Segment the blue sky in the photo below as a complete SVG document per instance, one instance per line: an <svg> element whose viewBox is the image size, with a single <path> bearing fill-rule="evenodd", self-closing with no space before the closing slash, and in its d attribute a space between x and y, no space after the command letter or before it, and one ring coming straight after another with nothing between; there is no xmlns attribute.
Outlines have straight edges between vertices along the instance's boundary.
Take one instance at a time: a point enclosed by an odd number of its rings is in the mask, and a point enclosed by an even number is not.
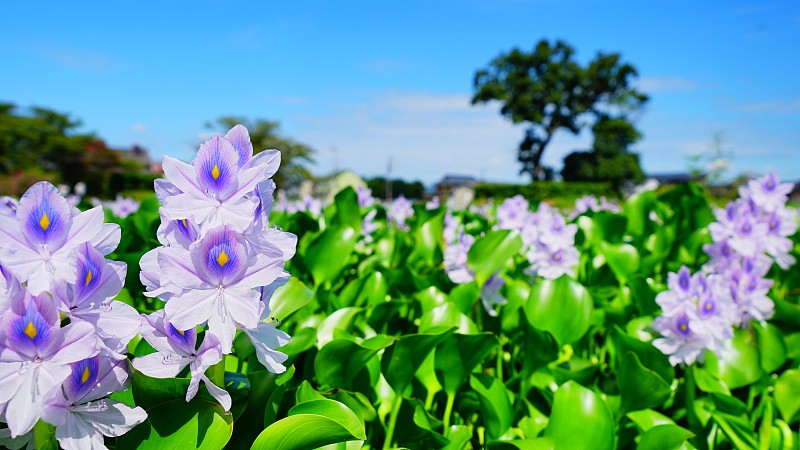
<svg viewBox="0 0 800 450"><path fill-rule="evenodd" d="M325 174L337 168L350 168L365 176L385 174L388 157L393 159L393 175L432 183L448 172L497 181L522 182L515 152L523 131L499 117L497 105L469 106L474 72L513 47L531 49L540 38L564 39L576 48L578 59L585 63L599 51L618 52L639 70L638 86L652 97L637 123L645 138L635 146L648 173L686 171L687 155L708 149L715 133L720 131L733 155L733 173L776 170L783 179L800 180L800 2L764 2L535 1L379 1L237 2L176 0L159 2L1 2L0 15L6 18L0 30L0 100L24 106L39 105L70 113L114 146L145 145L156 159L166 155L191 160L199 141L208 133L203 124L225 114L280 120L284 134L317 148L315 174ZM591 146L588 132L576 137L562 131L546 151L544 163L560 168L564 154Z"/></svg>

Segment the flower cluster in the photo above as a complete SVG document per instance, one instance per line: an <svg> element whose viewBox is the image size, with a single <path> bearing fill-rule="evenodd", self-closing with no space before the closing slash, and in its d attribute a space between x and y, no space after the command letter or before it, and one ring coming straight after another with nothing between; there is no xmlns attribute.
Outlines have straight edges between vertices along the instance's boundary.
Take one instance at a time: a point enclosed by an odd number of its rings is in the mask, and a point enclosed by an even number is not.
<svg viewBox="0 0 800 450"><path fill-rule="evenodd" d="M791 254L792 242L789 237L797 231L797 211L786 207L787 197L792 188L792 184L781 184L775 174L768 174L740 188L740 198L730 203L723 209L717 208L714 212L717 221L708 226L714 243L703 246L710 259L703 267L703 273L691 275L686 267L676 274L670 273L668 282L669 290L659 294L656 299L662 310L662 316L655 319L654 328L663 336L652 343L668 356L672 364L691 364L701 357L706 349L718 354L729 344L735 326L747 326L752 319L764 321L773 315L774 304L767 294L774 283L765 277L775 261L784 270L796 262Z"/></svg>
<svg viewBox="0 0 800 450"><path fill-rule="evenodd" d="M766 320L773 314L773 305L767 294L773 282L764 278L774 262L782 269L787 269L795 263L795 259L790 253L793 245L789 237L797 231L797 210L786 206L787 197L792 188L791 184L781 184L774 173L754 180L739 188L740 198L728 204L725 209L715 209L716 221L708 226L714 243L705 245L704 249L711 259L703 268L706 272L720 274L724 280L737 307L737 325L746 325L751 319Z"/></svg>
<svg viewBox="0 0 800 450"><path fill-rule="evenodd" d="M56 427L55 435L64 449L103 448L103 436L119 436L147 418L142 408L128 406L105 397L114 392L125 390L128 377L126 356L128 343L139 331L140 319L134 308L113 299L123 287L127 266L121 262L107 260L105 256L116 248L121 237L118 225L104 223L102 207L83 212L73 208L52 183L40 182L30 188L14 207L9 201L0 217L0 362L0 416L7 425L11 436L23 439L40 419Z"/></svg>
<svg viewBox="0 0 800 450"><path fill-rule="evenodd" d="M620 213L622 210L618 203L614 200L608 201L604 196L599 199L592 195L589 195L578 198L575 202L574 209L570 216L570 221L585 213L590 211L594 212L605 211L616 213Z"/></svg>
<svg viewBox="0 0 800 450"><path fill-rule="evenodd" d="M277 212L281 212L289 214L293 214L299 212L306 212L315 217L319 217L322 212L322 201L309 195L304 196L302 199L292 201L287 199L284 195L280 195L274 207Z"/></svg>
<svg viewBox="0 0 800 450"><path fill-rule="evenodd" d="M409 227L406 223L407 219L414 216L413 203L401 195L392 201L387 211L387 217L400 231L408 231Z"/></svg>
<svg viewBox="0 0 800 450"><path fill-rule="evenodd" d="M689 365L696 360L701 360L706 348L719 355L726 348L733 336L733 328L736 318L736 308L719 275L712 274L707 276L701 272L692 275L684 265L678 273L669 273L668 278L668 290L660 293L656 297L656 301L662 309L662 315L654 320L654 329L663 336L654 340L653 345L669 357L669 361L673 366L682 363Z"/></svg>
<svg viewBox="0 0 800 450"><path fill-rule="evenodd" d="M578 262L579 253L574 246L574 239L577 232L577 224L567 224L563 215L542 201L535 213L530 211L529 204L520 194L505 200L497 209L497 228L517 230L522 238L526 256L531 265L528 269L529 273L549 279L554 279L566 274L571 274Z"/></svg>
<svg viewBox="0 0 800 450"><path fill-rule="evenodd" d="M166 179L156 181L156 194L163 206L159 210L162 221L158 231L158 239L162 245L145 254L140 261L140 277L147 290L145 295L166 301L165 309L144 317L141 334L159 352L133 360L133 366L148 376L160 378L174 377L187 365L193 377L185 399L190 400L197 392L200 381L204 381L210 393L228 410L232 401L228 393L205 377L204 372L230 352L237 329L247 335L255 348L258 359L268 370L277 373L285 372L284 362L288 356L274 350L288 342L289 336L277 329L270 315L269 299L274 289L288 281L289 275L284 270L285 262L295 254L296 236L268 226L275 186L271 178L280 165L280 151L268 150L254 155L247 129L238 124L224 136L215 135L203 143L191 165L166 156L163 165ZM198 348L198 326L207 329Z"/></svg>
<svg viewBox="0 0 800 450"><path fill-rule="evenodd" d="M121 219L124 219L138 211L141 203L131 198L125 197L119 194L114 201L107 201L103 202L96 198L91 198L91 203L94 207L99 205L110 210L113 215Z"/></svg>

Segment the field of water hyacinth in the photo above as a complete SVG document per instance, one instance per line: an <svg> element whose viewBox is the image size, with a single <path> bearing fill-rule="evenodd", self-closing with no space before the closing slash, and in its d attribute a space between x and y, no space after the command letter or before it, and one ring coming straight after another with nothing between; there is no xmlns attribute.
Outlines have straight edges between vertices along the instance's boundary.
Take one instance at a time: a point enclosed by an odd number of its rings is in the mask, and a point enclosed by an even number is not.
<svg viewBox="0 0 800 450"><path fill-rule="evenodd" d="M794 266L800 245L797 208L785 204L791 187L770 174L748 182L725 208L712 208L701 187L691 184L637 194L621 203L587 197L566 212L516 196L495 204L477 201L460 209L445 202L412 203L401 197L386 205L361 188L339 191L328 205L312 199L291 202L278 195L271 178L280 168L279 150L253 151L246 128L238 126L203 143L191 165L166 156L153 195L138 203L123 198L93 207L79 198L66 199L51 183L37 182L19 199L3 198L0 217L0 445L8 448L229 449L561 449L797 449L800 403L800 271Z"/></svg>

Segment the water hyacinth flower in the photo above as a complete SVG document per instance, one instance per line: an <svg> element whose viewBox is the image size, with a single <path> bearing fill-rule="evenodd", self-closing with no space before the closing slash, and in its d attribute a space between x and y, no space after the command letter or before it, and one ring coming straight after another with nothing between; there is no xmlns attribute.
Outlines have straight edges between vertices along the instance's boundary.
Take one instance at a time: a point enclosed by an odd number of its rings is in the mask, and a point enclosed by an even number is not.
<svg viewBox="0 0 800 450"><path fill-rule="evenodd" d="M171 185L162 185L164 202L163 211L168 220L190 220L201 228L201 233L208 229L223 225L227 225L239 232L243 231L252 223L258 203L250 194L255 190L257 184L274 174L279 164L280 156L269 151L263 152L253 159L249 159L246 149L238 152L232 143L221 136L213 136L202 144L191 165L168 156L164 158L163 166L166 179ZM168 191L173 188L180 190L179 195Z"/></svg>
<svg viewBox="0 0 800 450"><path fill-rule="evenodd" d="M112 224L104 224L102 208L94 208L84 213L70 207L54 185L46 182L35 183L20 199L15 217L0 215L0 237L5 242L0 250L0 263L16 277L20 282L27 283L27 288L35 295L52 289L57 282L72 282L76 273L70 255L74 248L83 243L89 242L104 255L114 250L119 242L120 234L119 226Z"/></svg>
<svg viewBox="0 0 800 450"><path fill-rule="evenodd" d="M356 189L358 201L359 206L366 208L371 206L375 204L375 199L372 194L372 190L367 187L358 185Z"/></svg>
<svg viewBox="0 0 800 450"><path fill-rule="evenodd" d="M248 251L248 245L242 235L225 225L209 231L205 237L192 246L190 250L177 247L163 248L158 254L158 267L169 280L184 291L173 293L164 308L172 324L181 329L188 329L207 322L211 333L217 336L225 353L230 353L237 326L249 329L256 328L264 306L255 288L268 285L274 281L282 274L285 261L279 251L266 252L265 248L256 253Z"/></svg>
<svg viewBox="0 0 800 450"><path fill-rule="evenodd" d="M0 216L12 217L12 218L16 216L16 212L18 207L18 201L11 197L6 196L2 196L0 199Z"/></svg>
<svg viewBox="0 0 800 450"><path fill-rule="evenodd" d="M529 202L521 195L517 195L503 201L501 205L497 207L496 215L497 219L497 227L500 229L516 230L520 232L525 228L531 214Z"/></svg>
<svg viewBox="0 0 800 450"><path fill-rule="evenodd" d="M290 336L286 333L276 328L277 323L271 316L271 311L269 307L269 296L272 294L266 289L262 296L262 301L265 306L257 326L252 329L243 329L243 331L250 339L256 351L257 358L271 373L282 373L286 371L286 367L283 364L288 358L287 354L274 350L285 345L290 341Z"/></svg>
<svg viewBox="0 0 800 450"><path fill-rule="evenodd" d="M622 210L618 203L614 200L610 201L603 196L598 199L598 198L592 195L588 195L576 199L573 211L570 215L570 221L585 213L590 211L594 212L605 211L616 213L620 213Z"/></svg>
<svg viewBox="0 0 800 450"><path fill-rule="evenodd" d="M112 214L117 217L123 219L127 218L130 215L138 211L140 203L131 198L124 197L118 193L114 201L103 202L103 206L111 210Z"/></svg>
<svg viewBox="0 0 800 450"><path fill-rule="evenodd" d="M426 210L431 210L438 209L440 206L440 201L438 196L434 196L432 199L427 202L426 203L426 207L425 205Z"/></svg>
<svg viewBox="0 0 800 450"><path fill-rule="evenodd" d="M103 436L112 437L121 436L146 419L147 415L141 407L132 407L106 397L112 393L124 391L128 385L127 362L97 356L71 363L71 373L59 391L46 401L42 419L56 427L55 436L61 447L66 450L97 449L106 449Z"/></svg>
<svg viewBox="0 0 800 450"><path fill-rule="evenodd" d="M371 209L363 218L361 224L361 234L367 244L368 243L372 242L373 238L372 235L377 229L377 225L375 222L375 218L377 214L377 209Z"/></svg>
<svg viewBox="0 0 800 450"><path fill-rule="evenodd" d="M451 281L456 284L464 284L474 281L475 275L467 265L468 253L475 241L474 237L465 233L463 227L458 230L458 238L452 241L446 240L446 245L444 253L444 261L445 271ZM481 288L481 293L480 297L483 305L489 315L494 317L498 314L494 306L506 304L507 302L500 292L501 288L505 285L505 280L500 276L499 272L492 275L484 284Z"/></svg>
<svg viewBox="0 0 800 450"><path fill-rule="evenodd" d="M656 302L662 309L662 315L655 319L653 327L662 335L653 341L653 345L668 356L672 365L684 364L689 365L701 359L706 349L720 355L727 349L733 336L733 327L737 319L737 308L727 290L724 279L717 275L706 275L702 273L692 274L684 265L678 273L669 273L668 278L668 290L660 293L656 297Z"/></svg>
<svg viewBox="0 0 800 450"><path fill-rule="evenodd" d="M739 193L742 198L750 198L761 209L769 213L783 207L788 200L788 196L791 192L793 188L793 184L789 183L780 183L779 179L775 173L770 173L760 178L749 181L746 187L743 186L739 188Z"/></svg>
<svg viewBox="0 0 800 450"><path fill-rule="evenodd" d="M400 231L408 231L409 227L406 223L407 219L414 215L414 212L412 202L405 198L405 197L401 195L393 200L387 212L387 217Z"/></svg>
<svg viewBox="0 0 800 450"><path fill-rule="evenodd" d="M148 376L155 378L175 378L186 366L190 368L191 379L186 396L186 402L190 401L198 393L200 381L204 382L209 392L223 407L226 411L230 410L232 402L228 392L217 386L206 377L205 373L208 368L216 364L222 360L222 351L219 340L212 334L206 333L200 347L196 349L197 333L194 327L184 329L178 328L165 317L163 309L148 315L143 315L142 337L158 352L133 359L133 367Z"/></svg>
<svg viewBox="0 0 800 450"><path fill-rule="evenodd" d="M52 300L45 294L33 297L29 291L21 291L19 296L12 300L11 307L3 316L0 325L0 404L7 413L5 419L13 437L27 433L42 415L45 400L55 392L67 378L71 372L70 364L96 355L99 351L96 334L88 323L73 323L61 328L59 315Z"/></svg>

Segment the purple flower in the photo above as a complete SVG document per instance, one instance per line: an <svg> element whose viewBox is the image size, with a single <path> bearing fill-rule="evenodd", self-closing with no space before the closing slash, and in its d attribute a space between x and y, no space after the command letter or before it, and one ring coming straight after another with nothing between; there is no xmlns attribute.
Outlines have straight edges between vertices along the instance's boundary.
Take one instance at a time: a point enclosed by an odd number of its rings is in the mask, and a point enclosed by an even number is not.
<svg viewBox="0 0 800 450"><path fill-rule="evenodd" d="M276 172L280 157L266 151L251 160L248 159L246 149L239 151L226 139L221 136L213 136L202 144L191 165L182 162L170 157L165 157L163 164L166 179L172 186L162 185L162 197L164 197L164 214L168 220L189 219L200 226L201 234L206 230L225 224L240 232L245 230L253 220L258 201L251 195L258 184ZM178 189L181 193L175 194L173 189ZM240 164L240 159L245 160L244 164Z"/></svg>
<svg viewBox="0 0 800 450"><path fill-rule="evenodd" d="M362 186L357 186L358 203L360 207L370 207L375 203L375 199L372 195L372 191L368 187Z"/></svg>
<svg viewBox="0 0 800 450"><path fill-rule="evenodd" d="M112 224L104 224L102 208L96 208L80 213L70 207L54 185L46 182L38 182L22 196L15 218L0 215L0 235L5 242L0 251L0 263L22 282L27 283L27 287L34 295L52 289L57 282L73 282L75 274L75 269L70 255L74 248L87 241L104 254L110 253L118 244L120 235L119 226Z"/></svg>
<svg viewBox="0 0 800 450"><path fill-rule="evenodd" d="M377 209L372 209L366 214L362 220L361 227L361 235L363 236L366 243L369 243L373 241L372 235L377 229L377 225L374 220L377 214Z"/></svg>
<svg viewBox="0 0 800 450"><path fill-rule="evenodd" d="M574 272L574 268L578 264L580 254L574 247L556 248L550 248L543 244L532 248L528 251L526 255L531 265L526 271L531 274L540 276L547 279L556 279L566 274L572 276Z"/></svg>
<svg viewBox="0 0 800 450"><path fill-rule="evenodd" d="M504 229L516 230L521 232L528 222L530 211L530 206L527 200L521 195L517 195L506 199L501 205L497 207L496 215L497 219L497 228Z"/></svg>
<svg viewBox="0 0 800 450"><path fill-rule="evenodd" d="M0 196L0 216L12 217L12 218L16 216L16 212L18 207L18 201L12 197L4 196Z"/></svg>
<svg viewBox="0 0 800 450"><path fill-rule="evenodd" d="M105 449L103 436L114 437L120 436L145 420L147 415L141 407L131 407L125 404L105 397L114 392L124 391L128 384L127 362L95 356L71 364L71 373L62 386L62 390L46 401L42 419L56 427L55 437L64 450L97 449Z"/></svg>
<svg viewBox="0 0 800 450"><path fill-rule="evenodd" d="M761 209L767 212L772 212L784 206L793 187L792 183L780 183L780 181L775 173L770 173L760 178L749 181L746 187L740 187L739 192L741 197L747 199L752 199L755 204Z"/></svg>
<svg viewBox="0 0 800 450"><path fill-rule="evenodd" d="M281 373L285 372L286 368L283 364L287 359L287 355L276 350L289 342L290 336L284 332L275 327L279 323L270 316L271 312L268 305L269 297L270 293L265 292L266 295L262 295L262 300L267 300L263 303L266 305L257 326L252 329L243 329L244 333L249 337L256 351L256 355L259 361L272 373Z"/></svg>
<svg viewBox="0 0 800 450"><path fill-rule="evenodd" d="M400 230L408 232L409 228L406 223L407 219L414 215L413 204L402 195L393 200L387 212L387 218Z"/></svg>
<svg viewBox="0 0 800 450"><path fill-rule="evenodd" d="M469 283L474 280L474 275L467 265L467 259L468 253L475 240L473 236L466 234L462 228L458 237L454 242L447 242L444 254L444 262L445 270L450 280L457 284Z"/></svg>
<svg viewBox="0 0 800 450"><path fill-rule="evenodd" d="M681 363L690 365L700 358L708 347L708 336L702 332L698 332L698 319L686 312L677 315L656 317L654 321L654 328L663 336L654 340L652 344L663 353L669 356L670 363L675 366Z"/></svg>
<svg viewBox="0 0 800 450"><path fill-rule="evenodd" d="M440 201L438 196L434 196L433 198L426 203L426 210L431 210L438 209L440 206Z"/></svg>
<svg viewBox="0 0 800 450"><path fill-rule="evenodd" d="M481 300L485 309L490 316L496 317L498 313L494 307L498 305L503 305L507 303L507 301L502 295L500 291L505 284L505 279L500 276L499 272L492 275L485 283L481 290Z"/></svg>
<svg viewBox="0 0 800 450"><path fill-rule="evenodd" d="M170 321L181 329L188 329L207 321L211 332L219 338L224 352L229 354L237 324L249 329L256 328L263 306L255 288L269 284L282 274L285 261L282 253L277 250L269 251L262 249L258 252L248 251L248 245L242 235L225 226L208 231L204 238L197 242L188 250L178 247L163 248L157 255L158 268L168 280L183 291L172 295L167 302L165 309Z"/></svg>
<svg viewBox="0 0 800 450"><path fill-rule="evenodd" d="M199 388L199 384L202 380L208 389L210 394L228 411L231 405L231 397L225 390L212 383L205 375L206 370L222 360L222 349L219 341L214 334L206 334L200 347L196 349L197 334L193 326L186 329L176 328L164 315L164 309L153 313L148 316L142 315L144 321L141 332L146 341L155 348L158 352L133 359L133 367L148 376L155 378L175 378L186 366L190 367L191 380L186 396L187 402L194 398Z"/></svg>
<svg viewBox="0 0 800 450"><path fill-rule="evenodd" d="M131 214L135 213L140 208L140 203L131 198L123 197L122 195L118 194L115 201L106 202L102 205L110 209L113 215L122 219L127 218Z"/></svg>
<svg viewBox="0 0 800 450"><path fill-rule="evenodd" d="M44 403L70 374L70 364L98 354L97 338L92 327L85 323L72 323L61 329L59 316L54 304L47 295L33 296L27 291L12 301L11 309L4 314L0 328L0 404L13 414L6 414L6 421L13 437L28 432L42 415Z"/></svg>

